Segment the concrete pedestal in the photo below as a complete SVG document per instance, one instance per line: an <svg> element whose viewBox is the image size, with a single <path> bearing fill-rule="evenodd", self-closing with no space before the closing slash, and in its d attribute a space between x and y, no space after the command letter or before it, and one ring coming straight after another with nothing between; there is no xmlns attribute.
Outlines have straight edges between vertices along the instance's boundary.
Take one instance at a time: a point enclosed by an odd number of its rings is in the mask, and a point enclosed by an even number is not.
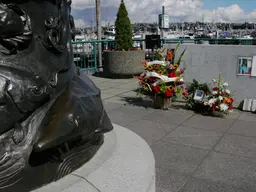
<svg viewBox="0 0 256 192"><path fill-rule="evenodd" d="M105 142L94 157L86 164L78 170L56 182L50 184L34 191L35 192L88 192L155 192L155 162L153 154L147 143L140 137L131 131L118 125L114 125L114 130L105 135Z"/></svg>

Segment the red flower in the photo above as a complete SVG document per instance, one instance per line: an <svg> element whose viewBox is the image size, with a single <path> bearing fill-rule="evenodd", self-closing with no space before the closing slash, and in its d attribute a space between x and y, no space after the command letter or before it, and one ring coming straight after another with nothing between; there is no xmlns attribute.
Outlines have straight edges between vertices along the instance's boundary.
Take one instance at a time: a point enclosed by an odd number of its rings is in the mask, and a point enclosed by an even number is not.
<svg viewBox="0 0 256 192"><path fill-rule="evenodd" d="M218 89L219 88L215 87L214 86L213 91L218 91Z"/></svg>
<svg viewBox="0 0 256 192"><path fill-rule="evenodd" d="M217 106L218 105L214 104L212 106L212 110L215 111Z"/></svg>
<svg viewBox="0 0 256 192"><path fill-rule="evenodd" d="M173 93L172 92L171 90L167 89L165 92L165 96L167 97L171 97Z"/></svg>
<svg viewBox="0 0 256 192"><path fill-rule="evenodd" d="M181 94L185 97L188 97L188 92L184 92Z"/></svg>
<svg viewBox="0 0 256 192"><path fill-rule="evenodd" d="M150 77L150 81L155 81L155 77Z"/></svg>
<svg viewBox="0 0 256 192"><path fill-rule="evenodd" d="M205 94L208 95L209 93L209 91L205 91Z"/></svg>
<svg viewBox="0 0 256 192"><path fill-rule="evenodd" d="M184 72L184 69L182 67L179 72L181 74L185 73Z"/></svg>
<svg viewBox="0 0 256 192"><path fill-rule="evenodd" d="M169 76L170 78L177 77L175 72L173 71L172 70L169 74Z"/></svg>
<svg viewBox="0 0 256 192"><path fill-rule="evenodd" d="M232 110L233 108L233 106L231 104L229 107L229 110Z"/></svg>
<svg viewBox="0 0 256 192"><path fill-rule="evenodd" d="M153 87L154 91L158 93L159 91L160 93L160 87L156 85L156 86Z"/></svg>

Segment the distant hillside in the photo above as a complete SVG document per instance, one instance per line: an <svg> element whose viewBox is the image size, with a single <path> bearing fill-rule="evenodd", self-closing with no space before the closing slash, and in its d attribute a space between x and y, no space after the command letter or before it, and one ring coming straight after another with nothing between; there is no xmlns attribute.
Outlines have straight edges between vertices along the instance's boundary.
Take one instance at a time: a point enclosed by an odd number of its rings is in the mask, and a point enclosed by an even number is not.
<svg viewBox="0 0 256 192"><path fill-rule="evenodd" d="M72 14L74 18L75 19L79 19L83 20L86 24L91 25L92 20L94 21L94 25L96 21L96 17L95 8L88 8L86 9L81 10L79 9L74 9L72 10ZM117 8L115 7L102 7L101 10L101 20L104 21L113 21L115 19L117 11Z"/></svg>

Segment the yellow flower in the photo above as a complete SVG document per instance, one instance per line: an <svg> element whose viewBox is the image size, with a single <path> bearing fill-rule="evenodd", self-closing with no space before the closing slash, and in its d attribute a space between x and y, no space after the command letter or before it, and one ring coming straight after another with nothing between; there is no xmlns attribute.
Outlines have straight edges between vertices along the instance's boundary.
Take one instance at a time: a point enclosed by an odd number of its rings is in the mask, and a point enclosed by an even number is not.
<svg viewBox="0 0 256 192"><path fill-rule="evenodd" d="M143 89L146 91L148 91L148 89L149 91L148 86L144 85Z"/></svg>
<svg viewBox="0 0 256 192"><path fill-rule="evenodd" d="M180 66L177 64L173 64L172 69L175 70Z"/></svg>
<svg viewBox="0 0 256 192"><path fill-rule="evenodd" d="M159 75L163 75L163 71L162 70L158 70L158 73Z"/></svg>
<svg viewBox="0 0 256 192"><path fill-rule="evenodd" d="M171 84L168 88L169 90L173 91L174 89L174 88Z"/></svg>
<svg viewBox="0 0 256 192"><path fill-rule="evenodd" d="M136 50L141 51L141 48L139 48Z"/></svg>
<svg viewBox="0 0 256 192"><path fill-rule="evenodd" d="M148 67L148 70L152 70L153 68L153 66L152 65L148 65L147 69Z"/></svg>
<svg viewBox="0 0 256 192"><path fill-rule="evenodd" d="M177 64L172 65L177 68L179 65Z"/></svg>
<svg viewBox="0 0 256 192"><path fill-rule="evenodd" d="M176 70L177 69L179 65L178 64L174 64L172 67L173 70Z"/></svg>

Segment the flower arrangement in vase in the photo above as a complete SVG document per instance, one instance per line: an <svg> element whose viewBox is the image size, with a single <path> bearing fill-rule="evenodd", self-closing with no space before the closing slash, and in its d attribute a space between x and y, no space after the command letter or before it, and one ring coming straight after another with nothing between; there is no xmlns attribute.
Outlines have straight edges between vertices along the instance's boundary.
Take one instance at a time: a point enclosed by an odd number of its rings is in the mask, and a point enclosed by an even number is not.
<svg viewBox="0 0 256 192"><path fill-rule="evenodd" d="M204 101L204 105L208 107L212 110L212 114L215 116L222 116L226 115L231 111L233 110L233 105L234 99L232 96L231 92L228 88L228 83L226 82L223 83L222 77L220 74L217 81L214 78L213 80L214 88L213 86L211 94L212 93L207 100Z"/></svg>
<svg viewBox="0 0 256 192"><path fill-rule="evenodd" d="M146 70L139 76L136 77L139 81L139 86L138 93L148 96L152 99L154 107L160 109L167 109L170 107L172 99L182 96L184 86L183 85L183 77L185 68L180 68L180 64L183 56L185 52L185 48L175 63L175 54L179 46L179 43L174 50L168 49L165 58L163 55L164 50L158 52L159 56L160 54L159 60L148 62L144 60L142 62Z"/></svg>
<svg viewBox="0 0 256 192"><path fill-rule="evenodd" d="M209 88L209 87L206 83L202 84L198 83L195 79L193 82L188 88L186 92L183 92L183 96L186 101L186 106L190 109L203 114L221 117L223 117L229 113L233 109L233 105L234 99L228 87L228 83L227 82L223 83L222 77L223 76L219 75L218 80L213 79L213 88ZM196 94L198 91L202 91L202 96L200 100L196 100Z"/></svg>

